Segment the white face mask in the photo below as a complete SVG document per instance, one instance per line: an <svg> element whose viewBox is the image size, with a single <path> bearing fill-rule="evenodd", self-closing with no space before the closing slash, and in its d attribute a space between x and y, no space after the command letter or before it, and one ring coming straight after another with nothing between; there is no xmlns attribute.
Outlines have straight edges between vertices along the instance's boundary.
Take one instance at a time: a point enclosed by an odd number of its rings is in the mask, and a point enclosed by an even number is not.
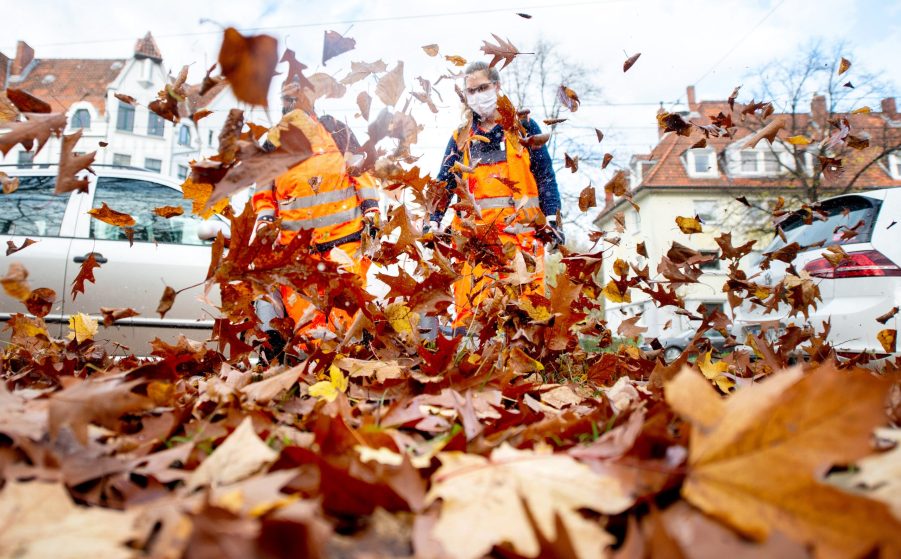
<svg viewBox="0 0 901 559"><path fill-rule="evenodd" d="M487 90L470 95L466 94L467 105L482 118L487 118L493 115L497 107L497 92L495 86Z"/></svg>

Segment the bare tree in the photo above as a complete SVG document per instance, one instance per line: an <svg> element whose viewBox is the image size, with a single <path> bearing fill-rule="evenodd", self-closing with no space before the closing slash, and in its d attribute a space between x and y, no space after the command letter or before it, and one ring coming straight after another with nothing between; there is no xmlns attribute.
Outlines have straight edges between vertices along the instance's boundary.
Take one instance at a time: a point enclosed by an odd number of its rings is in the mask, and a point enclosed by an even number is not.
<svg viewBox="0 0 901 559"><path fill-rule="evenodd" d="M577 92L582 104L600 100L601 89L595 80L596 70L590 66L574 62L561 53L558 44L540 37L533 45L527 45L521 50L531 53L519 56L502 72L502 88L520 110L527 109L531 112L530 116L540 122L545 119L567 118L568 113L558 96L559 86L564 85ZM576 127L566 124L549 126L552 133L548 148L558 174L565 170L564 153L578 158L583 167L599 168L603 155L595 142L586 142L584 138L585 127ZM591 222L578 208L579 192L560 184L561 204L561 213L565 224L578 229L587 230Z"/></svg>

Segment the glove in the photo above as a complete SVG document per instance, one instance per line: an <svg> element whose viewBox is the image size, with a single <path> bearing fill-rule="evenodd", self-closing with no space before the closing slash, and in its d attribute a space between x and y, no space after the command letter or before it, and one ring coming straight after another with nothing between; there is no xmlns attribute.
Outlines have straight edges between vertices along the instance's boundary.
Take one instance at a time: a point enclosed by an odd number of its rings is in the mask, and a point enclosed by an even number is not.
<svg viewBox="0 0 901 559"><path fill-rule="evenodd" d="M378 234L381 228L381 215L377 208L367 212L363 216L364 228L372 238L375 238Z"/></svg>
<svg viewBox="0 0 901 559"><path fill-rule="evenodd" d="M549 219L547 222L547 226L551 234L551 240L549 243L551 250L556 250L560 246L565 244L565 235L563 230L554 219Z"/></svg>

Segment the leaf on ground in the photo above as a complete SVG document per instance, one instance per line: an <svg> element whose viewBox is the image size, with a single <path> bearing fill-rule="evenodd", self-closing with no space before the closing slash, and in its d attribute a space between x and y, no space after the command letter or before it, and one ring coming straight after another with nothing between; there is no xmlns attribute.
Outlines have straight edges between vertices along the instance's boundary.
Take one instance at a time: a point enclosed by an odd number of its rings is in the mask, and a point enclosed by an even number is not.
<svg viewBox="0 0 901 559"><path fill-rule="evenodd" d="M51 437L55 439L63 427L67 427L82 445L88 444L88 425L95 423L109 428L118 426L122 415L150 408L155 405L151 400L132 391L141 381L124 382L115 378L109 379L79 382L60 392L54 393L50 398L48 421L48 430Z"/></svg>
<svg viewBox="0 0 901 559"><path fill-rule="evenodd" d="M311 385L308 392L310 396L328 402L332 402L337 398L338 394L346 392L348 387L348 379L339 368L332 364L329 369L329 376L328 380L323 380Z"/></svg>
<svg viewBox="0 0 901 559"><path fill-rule="evenodd" d="M256 435L251 417L246 417L241 423L210 456L204 460L187 481L187 489L191 490L204 486L215 486L228 485L244 479L262 470L276 460L278 454Z"/></svg>
<svg viewBox="0 0 901 559"><path fill-rule="evenodd" d="M589 467L564 454L553 454L547 451L519 450L505 444L492 451L490 458L458 452L441 453L438 457L442 464L432 477L432 485L426 499L431 502L441 499L439 518L433 527L433 534L453 558L474 559L484 556L496 545L508 543L518 555L533 557L539 552L540 543L535 528L547 539L554 540L557 535L555 516L559 519L576 546L579 557L599 557L613 540L597 522L585 519L578 511L584 508L607 514L616 514L628 508L635 500L625 493L616 477L595 474ZM534 517L534 529L526 508Z"/></svg>
<svg viewBox="0 0 901 559"><path fill-rule="evenodd" d="M304 369L303 365L299 365L277 373L259 382L253 382L241 388L240 391L250 400L258 404L264 404L271 401L284 392L288 390L296 383Z"/></svg>
<svg viewBox="0 0 901 559"><path fill-rule="evenodd" d="M278 40L268 35L244 36L234 28L230 27L225 30L218 58L222 74L226 77L237 99L252 105L268 106L268 94L271 81L275 74L275 69L279 59L277 52Z"/></svg>
<svg viewBox="0 0 901 559"><path fill-rule="evenodd" d="M69 316L69 326L70 332L66 337L71 340L73 339L80 343L86 340L93 339L98 330L98 322L88 315L80 313Z"/></svg>
<svg viewBox="0 0 901 559"><path fill-rule="evenodd" d="M356 45L356 41L350 37L345 37L334 31L328 30L324 32L323 45L322 64L325 65L327 61L339 55L354 49Z"/></svg>
<svg viewBox="0 0 901 559"><path fill-rule="evenodd" d="M774 374L761 383L746 386L723 401L698 373L685 369L665 386L666 399L674 409L692 424L688 475L681 493L691 503L755 539L763 539L776 529L800 542L815 546L818 556L860 556L887 544L885 554L899 553L901 522L894 518L884 504L841 491L820 481L831 466L851 463L871 453L870 437L873 429L886 421L883 407L889 383L862 370L840 371L829 365L821 365L805 375L797 369Z"/></svg>
<svg viewBox="0 0 901 559"><path fill-rule="evenodd" d="M89 508L75 505L63 483L50 483L41 481L23 482L8 479L0 497L0 556L33 559L52 557L56 559L81 559L89 557L99 559L126 559L134 556L135 551L127 544L137 536L135 528L137 515L136 511L122 511L97 507Z"/></svg>
<svg viewBox="0 0 901 559"><path fill-rule="evenodd" d="M869 456L857 462L857 470L849 477L848 482L851 487L863 487L866 495L883 502L890 506L895 517L901 520L901 429L886 429L877 430L876 435L880 439L894 442L895 446L890 450Z"/></svg>

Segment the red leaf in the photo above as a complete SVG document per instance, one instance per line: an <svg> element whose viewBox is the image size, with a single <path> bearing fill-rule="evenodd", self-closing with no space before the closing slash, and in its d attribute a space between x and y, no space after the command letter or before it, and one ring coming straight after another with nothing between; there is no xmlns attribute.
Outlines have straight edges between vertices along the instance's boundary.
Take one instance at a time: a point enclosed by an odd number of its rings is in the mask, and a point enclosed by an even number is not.
<svg viewBox="0 0 901 559"><path fill-rule="evenodd" d="M605 169L613 159L613 155L609 153L605 153L603 157L602 165L602 169Z"/></svg>
<svg viewBox="0 0 901 559"><path fill-rule="evenodd" d="M625 72L629 70L635 63L641 55L641 53L638 53L628 58L627 58L623 65L623 71Z"/></svg>
<svg viewBox="0 0 901 559"><path fill-rule="evenodd" d="M23 90L12 88L6 89L6 96L15 106L18 110L24 113L51 113L51 107L48 103L38 98Z"/></svg>
<svg viewBox="0 0 901 559"><path fill-rule="evenodd" d="M93 272L94 268L99 268L100 264L96 261L94 253L92 251L82 263L79 271L73 282L71 291L73 300L76 298L78 293L85 293L85 281L96 283Z"/></svg>
<svg viewBox="0 0 901 559"><path fill-rule="evenodd" d="M12 240L7 241L7 245L6 255L8 256L25 248L37 242L27 237L20 247L16 247Z"/></svg>

